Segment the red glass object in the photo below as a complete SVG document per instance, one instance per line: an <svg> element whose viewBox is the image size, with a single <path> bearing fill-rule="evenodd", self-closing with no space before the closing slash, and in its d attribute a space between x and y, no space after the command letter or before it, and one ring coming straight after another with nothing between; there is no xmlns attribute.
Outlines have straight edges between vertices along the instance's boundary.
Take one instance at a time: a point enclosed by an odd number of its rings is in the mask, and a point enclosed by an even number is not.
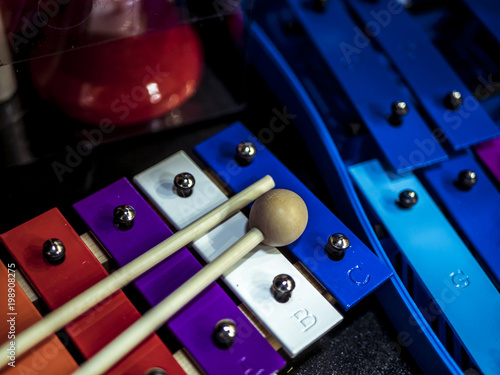
<svg viewBox="0 0 500 375"><path fill-rule="evenodd" d="M44 38L33 52L35 56L45 56L31 60L32 80L41 97L53 103L64 112L76 119L91 124L115 124L120 125L133 124L160 116L180 105L195 93L200 82L203 55L199 38L189 24L178 24L172 9L158 9L158 2L124 1L119 9L108 9L121 2L90 2L87 8L71 12L66 11L69 15L80 14L77 19L59 18L50 19L53 24L46 27ZM168 25L160 24L158 15L165 12L164 22ZM61 28L65 23L71 25L65 29ZM82 11L87 17L81 17ZM154 15L148 18L148 12ZM63 49L62 53L53 53ZM62 37L64 42L58 41Z"/></svg>

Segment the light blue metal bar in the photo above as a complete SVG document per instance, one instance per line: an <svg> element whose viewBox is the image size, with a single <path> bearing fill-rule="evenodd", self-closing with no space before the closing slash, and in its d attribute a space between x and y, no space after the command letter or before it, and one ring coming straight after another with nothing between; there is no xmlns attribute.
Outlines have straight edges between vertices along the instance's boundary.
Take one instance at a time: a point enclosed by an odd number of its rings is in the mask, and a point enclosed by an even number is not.
<svg viewBox="0 0 500 375"><path fill-rule="evenodd" d="M440 308L444 316L482 372L487 375L500 374L500 320L497 315L500 310L500 295L492 283L416 177L412 175L401 177L387 174L377 159L349 167L351 174L362 193L423 283L432 297ZM401 208L395 203L401 191L411 189L417 193L418 201L416 205L408 209Z"/></svg>

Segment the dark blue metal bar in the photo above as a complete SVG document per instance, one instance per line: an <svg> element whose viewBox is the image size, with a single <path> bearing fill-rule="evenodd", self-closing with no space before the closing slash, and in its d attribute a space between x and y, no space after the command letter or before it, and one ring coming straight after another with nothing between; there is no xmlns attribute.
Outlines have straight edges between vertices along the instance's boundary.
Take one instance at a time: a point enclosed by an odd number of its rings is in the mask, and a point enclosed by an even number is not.
<svg viewBox="0 0 500 375"><path fill-rule="evenodd" d="M361 18L365 26L362 32L371 34L379 43L399 70L419 101L435 123L443 132L435 135L444 142L446 138L455 149L461 149L495 137L500 135L500 130L493 122L474 96L469 91L431 42L420 27L406 11L402 5L396 6L397 2L393 0L383 0L376 2L368 2L364 0L350 0L349 3ZM454 91L461 95L461 103L456 109L447 103L448 97Z"/></svg>
<svg viewBox="0 0 500 375"><path fill-rule="evenodd" d="M386 71L387 67L381 63L369 40L351 19L341 2L337 1L328 2L323 12L318 12L311 6L312 2L305 2L301 0L287 0L288 5L329 67L330 73L337 79L393 168L398 172L403 172L435 163L443 160L447 157L441 146L414 107L411 99L397 84L394 77ZM396 101L403 101L409 106L409 112L403 117L400 125L394 125L387 119L391 114L391 104Z"/></svg>

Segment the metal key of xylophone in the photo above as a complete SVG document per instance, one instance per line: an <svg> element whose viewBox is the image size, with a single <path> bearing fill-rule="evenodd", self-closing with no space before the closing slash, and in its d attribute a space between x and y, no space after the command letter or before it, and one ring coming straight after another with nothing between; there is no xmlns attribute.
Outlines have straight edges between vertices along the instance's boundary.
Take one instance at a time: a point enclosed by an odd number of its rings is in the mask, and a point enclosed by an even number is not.
<svg viewBox="0 0 500 375"><path fill-rule="evenodd" d="M488 168L499 183L500 181L500 138L499 138L476 145L475 150L477 154Z"/></svg>
<svg viewBox="0 0 500 375"><path fill-rule="evenodd" d="M214 282L210 287L186 306L167 323L168 328L173 332L199 366L208 374L245 374L249 373L270 374L275 373L284 366L285 362L237 307L227 294ZM122 179L75 204L74 207L106 249L121 267L173 234L170 230L155 212L126 179ZM153 307L203 267L191 254L188 249L183 248L135 281L135 285L150 305ZM231 348L221 348L214 339L214 329L219 322L228 319L235 322L239 330ZM134 208L136 215L133 226L127 231L115 227L113 212L119 205L128 205Z"/></svg>
<svg viewBox="0 0 500 375"><path fill-rule="evenodd" d="M352 40L352 30L356 30L356 25L342 2L334 1L328 3L323 12L317 12L311 7L303 6L303 0L288 0L287 3L294 16L299 21L313 44L327 65L330 75L339 82L345 93L394 170L403 172L445 160L447 155L417 110L410 94L397 85L393 76L387 72L372 45L367 44L359 54L346 52L346 41ZM394 112L390 105L395 102L404 102L407 113L402 120L395 123L390 120ZM423 153L417 144L424 140L429 143L429 152Z"/></svg>
<svg viewBox="0 0 500 375"><path fill-rule="evenodd" d="M297 240L303 232L307 224L308 218L308 210L304 201L294 192L284 189L274 189L266 192L255 201L250 212L250 224L247 232L216 259L197 272L159 303L146 312L143 317L116 338L91 359L84 364L74 375L93 375L97 373L101 373L110 368L121 358L134 348L149 335L159 329L163 324L177 313L223 274L257 246L261 243L268 245L285 246ZM230 349L234 343L235 334L237 330L235 322L225 319L217 324L214 339L219 340L221 349ZM254 372L253 368L248 368L245 373ZM219 368L219 374L224 372L223 365ZM193 226L189 226L178 233L182 233ZM234 202L236 197L232 197L228 202ZM257 370L257 373L263 373L267 370ZM192 224L198 226L199 220ZM129 264L122 269L129 269ZM179 235L172 235L173 239Z"/></svg>
<svg viewBox="0 0 500 375"><path fill-rule="evenodd" d="M376 289L390 277L391 273L369 249L321 202L250 132L241 123L237 122L195 147L195 151L206 163L233 191L238 192L249 182L269 173L275 176L276 186L297 192L305 201L311 212L309 224L301 238L288 247L292 253L327 290L331 293L345 310L349 309L366 296ZM341 261L331 260L325 251L329 236L336 233L342 233L350 239L350 246ZM257 154L252 162L245 166L240 166L235 159L235 149L239 142L251 141L257 149Z"/></svg>
<svg viewBox="0 0 500 375"><path fill-rule="evenodd" d="M436 201L442 203L453 221L457 225L460 232L464 235L475 250L474 255L479 257L483 266L497 288L500 284L500 254L498 250L500 243L500 234L497 227L500 222L500 194L481 167L470 154L458 156L422 172L426 183L434 193ZM462 175L466 177L465 182L461 182Z"/></svg>
<svg viewBox="0 0 500 375"><path fill-rule="evenodd" d="M419 181L414 175L398 176L388 174L377 159L352 166L349 170L364 197L382 223L408 263L424 286L439 309L435 311L441 323L438 332L441 340L452 350L457 361L462 362L461 344L484 374L498 374L498 359L500 355L498 344L500 337L500 322L493 312L500 308L500 298L498 291ZM398 194L405 189L410 189L418 195L418 203L409 208L401 208L396 203ZM446 335L450 328L457 336ZM445 320L450 327L446 327Z"/></svg>
<svg viewBox="0 0 500 375"><path fill-rule="evenodd" d="M412 89L416 97L439 130L432 132L436 138L446 138L455 150L464 148L487 140L500 135L500 130L481 106L478 101L454 72L452 68L441 55L418 24L408 13L402 4L394 5L393 0L385 0L374 3L358 0L349 0L348 4L361 18L366 23L373 21L373 14L389 9L393 12L391 19L375 37ZM468 110L466 115L460 115L460 104L463 100L466 108L475 110ZM430 139L419 139L419 143L429 143ZM428 84L433 81L439 84ZM415 137L407 139L414 141ZM454 96L449 97L452 92Z"/></svg>
<svg viewBox="0 0 500 375"><path fill-rule="evenodd" d="M278 340L290 356L295 357L342 320L341 316L333 307L276 248L260 245L234 267L224 275L225 282L251 311ZM177 229L182 229L217 205L227 200L226 196L216 185L184 152L181 151L149 168L134 177L134 181L155 205ZM193 243L193 247L205 261L211 262L246 232L248 220L242 213L238 213ZM178 194L171 186L177 175L189 172L195 181L192 194L187 198ZM283 275L284 283L290 283L290 290L286 290L282 293L273 289L273 282L279 275Z"/></svg>
<svg viewBox="0 0 500 375"><path fill-rule="evenodd" d="M49 309L54 310L108 275L80 238L56 208L41 215L1 235L0 238L24 273L37 290ZM118 291L103 302L98 304L74 321L66 326L66 331L84 357L88 359L141 316L122 291ZM180 374L184 373L167 348L156 335L152 335L138 348L108 372L114 374L142 374L155 367L163 368L170 374ZM66 255L64 261L56 266L45 261L42 251L43 245L49 238L58 238L66 247Z"/></svg>
<svg viewBox="0 0 500 375"><path fill-rule="evenodd" d="M78 365L59 339L53 334L29 352L21 356L16 356L16 335L23 330L42 318L41 314L37 310L16 280L21 277L20 270L15 267L15 264L8 264L9 269L0 262L0 278L3 280L8 280L8 288L2 288L0 292L0 309L8 323L0 325L0 338L9 340L12 347L10 351L4 354L10 357L8 366L0 371L4 375L38 374L43 375L66 374L73 372L78 368Z"/></svg>

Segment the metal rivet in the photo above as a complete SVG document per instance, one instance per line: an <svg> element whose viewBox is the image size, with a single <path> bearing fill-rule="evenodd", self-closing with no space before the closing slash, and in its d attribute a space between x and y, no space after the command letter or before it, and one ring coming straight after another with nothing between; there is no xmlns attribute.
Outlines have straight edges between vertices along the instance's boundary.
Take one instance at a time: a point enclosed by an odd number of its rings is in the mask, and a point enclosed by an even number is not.
<svg viewBox="0 0 500 375"><path fill-rule="evenodd" d="M116 228L125 231L131 229L134 223L134 220L136 216L136 211L132 206L128 205L120 205L115 208L113 212L113 221Z"/></svg>
<svg viewBox="0 0 500 375"><path fill-rule="evenodd" d="M61 264L64 261L66 249L62 241L55 238L53 238L46 241L43 245L43 256L50 264L55 265Z"/></svg>
<svg viewBox="0 0 500 375"><path fill-rule="evenodd" d="M223 349L227 349L231 347L234 343L237 333L237 329L236 325L234 321L230 319L223 319L218 322L214 328L212 336L217 346Z"/></svg>
<svg viewBox="0 0 500 375"><path fill-rule="evenodd" d="M393 125L401 125L402 121L402 118L408 114L409 110L409 108L406 102L402 101L396 101L391 104L391 113L388 117L388 121Z"/></svg>
<svg viewBox="0 0 500 375"><path fill-rule="evenodd" d="M155 367L156 368L151 368L146 371L145 374L146 375L168 375L168 374L165 370L161 368Z"/></svg>
<svg viewBox="0 0 500 375"><path fill-rule="evenodd" d="M345 255L345 251L350 247L350 242L347 236L341 233L335 233L328 238L328 241L325 247L325 250L330 259L337 261L342 259Z"/></svg>
<svg viewBox="0 0 500 375"><path fill-rule="evenodd" d="M463 190L470 190L477 182L477 176L475 172L471 170L462 170L458 175L458 177L456 183L457 187Z"/></svg>
<svg viewBox="0 0 500 375"><path fill-rule="evenodd" d="M406 209L410 208L416 204L418 200L418 197L415 191L407 189L409 190L407 190L402 191L399 195L398 200L396 201L399 206Z"/></svg>
<svg viewBox="0 0 500 375"><path fill-rule="evenodd" d="M193 189L195 185L195 179L193 175L187 172L183 172L175 176L174 180L174 184L177 194L181 197L186 198L192 195Z"/></svg>
<svg viewBox="0 0 500 375"><path fill-rule="evenodd" d="M295 288L295 283L292 277L286 274L280 274L275 277L272 284L271 288L271 292L273 296L277 302L284 303L288 301L291 297L292 292Z"/></svg>
<svg viewBox="0 0 500 375"><path fill-rule="evenodd" d="M447 94L444 100L445 104L446 107L452 110L456 110L462 105L463 99L462 94L458 91L454 90Z"/></svg>
<svg viewBox="0 0 500 375"><path fill-rule="evenodd" d="M236 158L238 162L242 165L247 165L251 163L255 157L255 156L257 152L255 145L251 142L242 142L237 145L236 150Z"/></svg>

